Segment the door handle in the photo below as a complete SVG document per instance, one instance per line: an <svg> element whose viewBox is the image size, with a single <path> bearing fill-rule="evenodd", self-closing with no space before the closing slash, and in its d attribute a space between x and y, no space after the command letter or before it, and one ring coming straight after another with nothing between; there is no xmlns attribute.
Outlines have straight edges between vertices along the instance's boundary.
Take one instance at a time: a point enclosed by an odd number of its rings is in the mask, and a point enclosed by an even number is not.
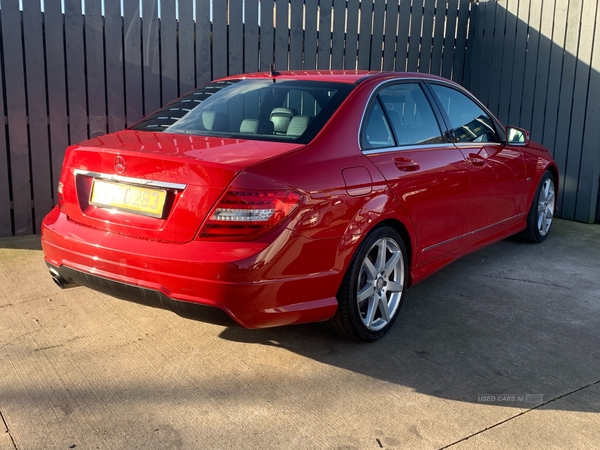
<svg viewBox="0 0 600 450"><path fill-rule="evenodd" d="M404 171L416 171L420 169L419 165L416 161L405 158L394 158L394 163L399 170Z"/></svg>
<svg viewBox="0 0 600 450"><path fill-rule="evenodd" d="M481 167L486 165L486 160L477 154L471 153L467 159L475 166Z"/></svg>

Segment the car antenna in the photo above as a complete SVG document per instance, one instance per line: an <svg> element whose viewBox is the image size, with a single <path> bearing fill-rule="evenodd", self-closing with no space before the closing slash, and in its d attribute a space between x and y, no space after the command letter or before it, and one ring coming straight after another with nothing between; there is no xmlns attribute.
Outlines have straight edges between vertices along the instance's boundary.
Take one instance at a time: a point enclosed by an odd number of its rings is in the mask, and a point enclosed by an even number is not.
<svg viewBox="0 0 600 450"><path fill-rule="evenodd" d="M281 75L281 73L275 70L275 64L271 64L270 67L270 76L272 76L272 77Z"/></svg>

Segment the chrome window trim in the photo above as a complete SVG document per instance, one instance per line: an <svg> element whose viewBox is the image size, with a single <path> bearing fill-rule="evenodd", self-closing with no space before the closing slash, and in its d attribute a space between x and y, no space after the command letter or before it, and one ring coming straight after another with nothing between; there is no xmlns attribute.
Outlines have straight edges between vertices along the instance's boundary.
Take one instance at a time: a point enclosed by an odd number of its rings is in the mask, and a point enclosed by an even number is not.
<svg viewBox="0 0 600 450"><path fill-rule="evenodd" d="M444 148L456 148L455 144L443 142L441 143L420 144L389 147L384 147L375 149L363 150L362 149L362 153L367 156L385 153L404 151L411 150L416 150L433 148L437 149Z"/></svg>
<svg viewBox="0 0 600 450"><path fill-rule="evenodd" d="M464 94L478 105L490 118L497 126L504 127L487 108L481 102L462 86L458 90L455 84L446 80L433 79L418 77L402 77L400 78L388 79L381 82L373 88L365 104L362 114L357 137L358 147L363 154L371 154L369 152L374 149L364 150L361 144L361 139L362 129L365 122L367 110L375 94L389 84L395 84L407 81L422 83L426 84L430 83L442 85L456 90ZM406 146L402 147L395 147L395 149L402 148L414 148L414 146ZM502 145L501 141L500 143L488 143ZM442 133L442 137L444 134L444 130L440 130ZM429 104L432 108L433 111L433 105ZM429 144L429 146L436 145L434 144ZM381 149L389 149L385 147ZM426 100L430 103L429 99Z"/></svg>
<svg viewBox="0 0 600 450"><path fill-rule="evenodd" d="M166 182L151 180L134 178L117 175L106 174L78 169L73 170L74 176L82 175L104 180L124 183L143 186L148 186L167 189L183 190L188 186L185 184Z"/></svg>

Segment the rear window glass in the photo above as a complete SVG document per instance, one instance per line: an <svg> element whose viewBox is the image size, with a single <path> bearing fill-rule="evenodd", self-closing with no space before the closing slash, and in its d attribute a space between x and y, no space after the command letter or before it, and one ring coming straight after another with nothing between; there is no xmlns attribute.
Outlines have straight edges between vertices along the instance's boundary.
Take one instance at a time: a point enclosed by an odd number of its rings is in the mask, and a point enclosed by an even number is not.
<svg viewBox="0 0 600 450"><path fill-rule="evenodd" d="M353 88L352 84L311 81L289 80L278 80L274 78L257 80L236 80L213 82L198 89L178 99L132 126L132 130L155 131L200 135L307 143L312 140Z"/></svg>

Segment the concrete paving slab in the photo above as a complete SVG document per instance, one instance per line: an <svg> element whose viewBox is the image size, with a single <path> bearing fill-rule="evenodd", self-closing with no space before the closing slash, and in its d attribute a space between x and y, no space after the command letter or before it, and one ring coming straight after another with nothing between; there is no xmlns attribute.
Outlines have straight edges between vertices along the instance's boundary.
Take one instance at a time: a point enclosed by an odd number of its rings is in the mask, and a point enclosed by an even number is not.
<svg viewBox="0 0 600 450"><path fill-rule="evenodd" d="M0 411L9 431L0 438L0 448L20 449L287 448L293 449L330 448L334 449L520 447L520 441L532 448L587 448L599 439L600 420L598 396L600 377L600 227L557 220L547 241L539 246L508 239L464 258L410 289L396 326L382 342L371 344L348 342L329 335L316 324L261 330L244 330L218 312L201 311L191 319L164 310L117 299L83 288L61 291L49 280L37 237L0 239L0 378ZM529 432L527 440L516 439Z"/></svg>
<svg viewBox="0 0 600 450"><path fill-rule="evenodd" d="M457 444L456 448L461 450L472 449L538 448L553 449L575 448L588 449L598 448L600 440L600 430L598 414L600 410L600 384L595 384L558 399L549 404L528 412ZM581 412L582 405L584 409L597 412Z"/></svg>

